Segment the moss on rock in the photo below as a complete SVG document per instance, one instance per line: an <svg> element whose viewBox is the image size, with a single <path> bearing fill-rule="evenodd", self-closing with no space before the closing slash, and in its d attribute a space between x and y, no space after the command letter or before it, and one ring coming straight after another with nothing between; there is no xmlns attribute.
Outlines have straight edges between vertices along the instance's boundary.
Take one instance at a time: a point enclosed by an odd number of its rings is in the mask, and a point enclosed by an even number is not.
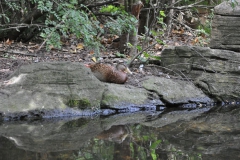
<svg viewBox="0 0 240 160"><path fill-rule="evenodd" d="M68 106L72 108L77 107L79 109L86 109L91 106L91 105L90 101L86 98L81 98L83 99L69 99L67 103Z"/></svg>

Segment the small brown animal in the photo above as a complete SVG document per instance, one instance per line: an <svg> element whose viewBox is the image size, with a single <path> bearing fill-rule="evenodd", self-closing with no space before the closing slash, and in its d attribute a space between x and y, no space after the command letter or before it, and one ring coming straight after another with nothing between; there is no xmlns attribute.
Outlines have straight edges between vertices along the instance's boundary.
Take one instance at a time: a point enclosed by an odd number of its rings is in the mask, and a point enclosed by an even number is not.
<svg viewBox="0 0 240 160"><path fill-rule="evenodd" d="M109 64L99 63L91 63L87 65L86 66L90 68L95 77L99 79L100 81L105 82L120 84L124 84L127 81L128 77L127 73L133 74L132 73L124 64L122 64L118 63L115 68Z"/></svg>

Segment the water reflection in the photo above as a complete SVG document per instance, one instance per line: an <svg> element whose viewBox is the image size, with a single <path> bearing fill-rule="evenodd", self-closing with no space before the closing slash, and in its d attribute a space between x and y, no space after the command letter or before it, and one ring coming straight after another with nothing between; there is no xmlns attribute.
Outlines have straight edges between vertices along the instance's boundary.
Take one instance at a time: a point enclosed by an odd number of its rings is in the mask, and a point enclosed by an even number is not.
<svg viewBox="0 0 240 160"><path fill-rule="evenodd" d="M122 160L139 159L145 160L148 159L179 159L210 160L240 159L240 106L226 106L224 107L203 108L195 110L185 110L173 111L169 110L162 112L140 112L129 114L124 114L106 117L77 118L65 119L61 119L18 122L3 122L0 126L0 160L30 160L37 159L41 160L58 159L75 159L79 160L92 159Z"/></svg>

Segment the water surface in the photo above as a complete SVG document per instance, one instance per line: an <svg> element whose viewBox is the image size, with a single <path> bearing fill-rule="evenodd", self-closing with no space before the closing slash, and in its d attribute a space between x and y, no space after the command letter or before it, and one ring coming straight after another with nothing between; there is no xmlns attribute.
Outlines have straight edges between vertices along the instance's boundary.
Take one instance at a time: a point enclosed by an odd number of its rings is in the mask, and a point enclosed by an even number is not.
<svg viewBox="0 0 240 160"><path fill-rule="evenodd" d="M57 159L62 160L69 160L73 159L80 160L129 160L133 159L146 160L156 159L161 160L234 160L240 159L240 106L217 106L219 107L203 108L192 110L178 110L170 109L163 111L154 111L130 113L126 113L105 117L80 117L56 119L50 119L30 121L8 121L0 123L0 160L53 160Z"/></svg>

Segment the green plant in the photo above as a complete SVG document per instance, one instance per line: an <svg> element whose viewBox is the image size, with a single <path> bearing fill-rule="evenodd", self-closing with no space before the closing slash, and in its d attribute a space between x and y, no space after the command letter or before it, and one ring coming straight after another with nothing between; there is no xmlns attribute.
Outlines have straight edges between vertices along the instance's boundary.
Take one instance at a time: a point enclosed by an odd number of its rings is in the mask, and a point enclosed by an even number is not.
<svg viewBox="0 0 240 160"><path fill-rule="evenodd" d="M214 14L213 15L213 11L212 9L206 20L204 23L205 24L201 24L197 27L199 28L195 30L195 31L197 38L197 43L195 43L201 46L205 46L210 43L210 36L212 29L212 22Z"/></svg>
<svg viewBox="0 0 240 160"><path fill-rule="evenodd" d="M143 62L145 62L150 58L157 60L160 60L162 58L160 56L156 56L152 55L152 53L144 51L142 52L143 56L143 57L138 58ZM138 51L141 52L143 50L142 47L138 45L139 46L136 46Z"/></svg>
<svg viewBox="0 0 240 160"><path fill-rule="evenodd" d="M152 35L156 37L160 37L161 36L163 35L165 30L166 30L167 27L165 23L164 24L164 19L166 16L164 12L165 11L159 11L159 14L157 18L156 16L157 22L157 24L161 25L160 26L159 28L161 29L157 30L158 31L152 29L151 32ZM158 43L162 43L163 42L158 40L160 39L157 38L156 40L160 42Z"/></svg>
<svg viewBox="0 0 240 160"><path fill-rule="evenodd" d="M47 49L56 48L61 48L62 43L60 38L64 37L63 38L74 35L79 40L84 42L84 46L90 49L96 51L93 53L99 53L102 46L100 42L100 37L99 35L103 34L104 30L97 18L85 5L79 4L80 2L76 0L71 0L67 1L61 0L56 1L50 0L35 0L25 1L25 4L20 5L19 1L13 1L3 0L3 10L0 14L0 17L2 22L0 34L0 38L8 38L10 35L16 39L20 37L20 34L24 36L23 32L27 32L31 29L37 30L36 34L32 33L33 37L40 35L44 39L44 43ZM135 26L137 22L136 18L132 16L125 12L123 6L116 7L109 5L100 9L101 12L107 12L115 14L116 19L108 19L108 23L104 26L110 27L109 28L112 32L120 34L125 32L129 32L131 31L136 32ZM24 24L19 27L19 23L23 24L21 19L28 15L34 15L30 22L23 22ZM12 33L12 35L9 34L10 30L14 30L14 29L18 31L19 34Z"/></svg>
<svg viewBox="0 0 240 160"><path fill-rule="evenodd" d="M60 36L67 36L71 34L75 34L78 39L82 39L84 41L84 45L90 48L95 50L95 53L99 53L99 49L101 45L97 37L98 33L102 33L103 29L101 28L99 23L96 18L84 5L80 5L80 9L77 7L79 3L75 0L72 0L68 2L56 3L54 0L53 2L46 0L36 1L34 0L35 3L38 3L38 9L49 15L45 21L46 26L52 26L44 29L41 35L46 41L47 47L48 49L52 46L59 48L61 47Z"/></svg>
<svg viewBox="0 0 240 160"><path fill-rule="evenodd" d="M161 24L163 29L166 29L166 25L163 20L164 20L164 19L166 16L164 12L165 11L159 11L159 17L157 17L157 23Z"/></svg>
<svg viewBox="0 0 240 160"><path fill-rule="evenodd" d="M53 26L50 28L45 28L41 34L41 35L46 41L47 47L48 49L52 46L59 48L61 47L60 38L62 36L67 36L70 34L74 34L78 38L84 40L84 45L90 48L95 50L95 53L99 53L102 46L100 43L100 40L97 35L100 33L103 33L103 29L100 27L100 23L97 19L94 14L93 14L84 6L80 4L80 11L76 6L78 5L77 1L73 0L69 2L58 3L55 8L53 3L46 0L36 2L38 3L38 9L49 14L49 18L44 21L47 26ZM137 22L136 18L128 14L120 7L116 7L109 5L101 8L100 12L105 12L118 13L118 17L115 21L113 18L110 22L107 22L106 26L110 28L111 32L120 34L124 32L128 32L132 31L137 32L134 26ZM50 20L50 15L56 18Z"/></svg>
<svg viewBox="0 0 240 160"><path fill-rule="evenodd" d="M111 33L116 34L122 34L132 32L136 33L136 29L135 26L138 22L138 21L133 15L125 14L124 13L119 15L118 16L116 20L115 20L111 18L110 19L112 20L106 23L106 27L108 27Z"/></svg>
<svg viewBox="0 0 240 160"><path fill-rule="evenodd" d="M119 14L123 13L127 13L124 11L124 7L122 6L118 7L111 5L107 5L109 6L105 6L100 9L100 12L104 12L107 13L105 12L114 14L121 13Z"/></svg>
<svg viewBox="0 0 240 160"><path fill-rule="evenodd" d="M197 33L203 34L207 36L209 36L211 34L212 26L212 22L214 14L213 15L213 10L211 10L211 12L206 19L207 20L203 23L205 24L201 24L198 26Z"/></svg>

